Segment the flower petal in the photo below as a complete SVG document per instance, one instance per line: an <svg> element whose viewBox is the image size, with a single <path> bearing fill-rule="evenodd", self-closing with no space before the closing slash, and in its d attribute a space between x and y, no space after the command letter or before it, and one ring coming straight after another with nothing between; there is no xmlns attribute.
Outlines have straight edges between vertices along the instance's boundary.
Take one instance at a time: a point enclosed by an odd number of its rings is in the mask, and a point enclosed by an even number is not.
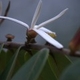
<svg viewBox="0 0 80 80"><path fill-rule="evenodd" d="M41 8L42 0L40 0L37 7L32 20L31 24L31 28L33 28L37 21L40 14Z"/></svg>
<svg viewBox="0 0 80 80"><path fill-rule="evenodd" d="M51 30L48 29L44 27L42 27L38 29L41 30L48 34L53 38L57 37L56 36L56 33L51 31ZM39 25L35 25L35 28L39 27L37 26Z"/></svg>
<svg viewBox="0 0 80 80"><path fill-rule="evenodd" d="M57 41L44 32L42 30L38 29L32 29L37 33L48 42L54 46L59 49L63 48L63 45L61 44Z"/></svg>
<svg viewBox="0 0 80 80"><path fill-rule="evenodd" d="M47 33L52 33L56 35L56 33L51 31L52 30L50 30L46 28L42 27L39 29Z"/></svg>
<svg viewBox="0 0 80 80"><path fill-rule="evenodd" d="M19 20L9 17L0 16L1 19L6 19L17 23L20 24L29 29L29 26L25 23Z"/></svg>
<svg viewBox="0 0 80 80"><path fill-rule="evenodd" d="M43 27L39 28L39 29L47 33L52 33L56 35L56 33L44 27ZM39 25L35 25L36 30L38 26Z"/></svg>
<svg viewBox="0 0 80 80"><path fill-rule="evenodd" d="M41 24L38 25L38 29L41 27L46 25L54 21L62 16L68 9L67 7L66 9L65 9L56 16L46 21L41 23Z"/></svg>

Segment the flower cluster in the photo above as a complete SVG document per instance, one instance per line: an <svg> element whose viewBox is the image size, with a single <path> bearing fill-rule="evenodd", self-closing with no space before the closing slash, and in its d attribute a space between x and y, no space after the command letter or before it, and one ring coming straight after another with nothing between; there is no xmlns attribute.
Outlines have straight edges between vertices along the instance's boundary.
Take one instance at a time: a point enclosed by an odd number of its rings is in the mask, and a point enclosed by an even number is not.
<svg viewBox="0 0 80 80"><path fill-rule="evenodd" d="M0 18L9 20L13 21L22 25L28 29L27 32L28 30L27 35L29 36L33 36L31 37L35 38L37 34L38 34L48 42L54 46L59 49L63 48L63 45L61 44L56 40L54 38L56 35L56 33L51 31L48 29L44 27L46 25L54 21L62 16L68 9L68 8L65 9L56 16L46 21L41 23L42 24L36 25L35 25L37 21L40 14L42 1L40 0L37 7L35 12L31 23L31 27L29 27L29 25L21 21L10 17L0 16Z"/></svg>

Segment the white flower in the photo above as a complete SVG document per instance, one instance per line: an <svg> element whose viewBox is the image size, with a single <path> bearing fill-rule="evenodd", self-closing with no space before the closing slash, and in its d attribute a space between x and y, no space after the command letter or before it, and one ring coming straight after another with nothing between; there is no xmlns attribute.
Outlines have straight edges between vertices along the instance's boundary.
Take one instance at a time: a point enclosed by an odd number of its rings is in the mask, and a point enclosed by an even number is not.
<svg viewBox="0 0 80 80"><path fill-rule="evenodd" d="M44 26L50 23L51 22L55 21L57 19L63 15L68 9L69 8L67 8L61 12L56 16L46 21L41 23L42 24L36 25L35 25L38 19L40 13L42 1L40 0L37 7L34 15L32 20L31 27L27 26L29 25L19 20L9 17L0 16L0 18L5 19L7 19L13 21L22 25L28 29L28 31L31 30L38 34L48 42L54 46L59 49L63 48L63 45L61 44L48 34L49 33L53 35L55 35L55 32L50 31L50 30L43 27Z"/></svg>

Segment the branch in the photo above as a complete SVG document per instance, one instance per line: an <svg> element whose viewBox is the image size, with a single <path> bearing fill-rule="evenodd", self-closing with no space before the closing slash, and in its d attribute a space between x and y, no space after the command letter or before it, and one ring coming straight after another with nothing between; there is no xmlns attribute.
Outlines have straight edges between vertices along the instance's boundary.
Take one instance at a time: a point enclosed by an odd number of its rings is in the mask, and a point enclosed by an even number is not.
<svg viewBox="0 0 80 80"><path fill-rule="evenodd" d="M0 44L0 45L3 44L4 44L4 48L10 49L11 48L18 48L19 46L23 46L22 49L26 50L30 49L34 49L39 50L43 48L47 48L52 52L57 54L61 54L75 57L80 57L80 52L79 51L75 52L72 56L70 53L70 50L68 49L62 48L64 49L58 49L52 46L46 45L33 44L29 44L27 45L18 43L10 42L5 42L1 41Z"/></svg>

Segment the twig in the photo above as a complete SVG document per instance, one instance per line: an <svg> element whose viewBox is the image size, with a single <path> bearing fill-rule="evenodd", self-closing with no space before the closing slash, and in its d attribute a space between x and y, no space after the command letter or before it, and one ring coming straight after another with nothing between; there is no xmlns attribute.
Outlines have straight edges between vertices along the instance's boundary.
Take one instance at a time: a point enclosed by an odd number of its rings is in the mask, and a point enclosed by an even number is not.
<svg viewBox="0 0 80 80"><path fill-rule="evenodd" d="M0 41L0 45L4 43L4 48L9 48L7 49L12 48L18 48L19 46L23 46L22 49L26 50L30 49L34 49L39 50L43 48L47 48L53 52L53 53L60 54L67 55L75 57L80 57L80 52L79 51L75 52L72 56L70 53L70 50L65 48L61 49L58 49L52 46L44 45L35 44L31 43L33 44L29 44L25 46L25 44L23 44L12 42L6 42Z"/></svg>

